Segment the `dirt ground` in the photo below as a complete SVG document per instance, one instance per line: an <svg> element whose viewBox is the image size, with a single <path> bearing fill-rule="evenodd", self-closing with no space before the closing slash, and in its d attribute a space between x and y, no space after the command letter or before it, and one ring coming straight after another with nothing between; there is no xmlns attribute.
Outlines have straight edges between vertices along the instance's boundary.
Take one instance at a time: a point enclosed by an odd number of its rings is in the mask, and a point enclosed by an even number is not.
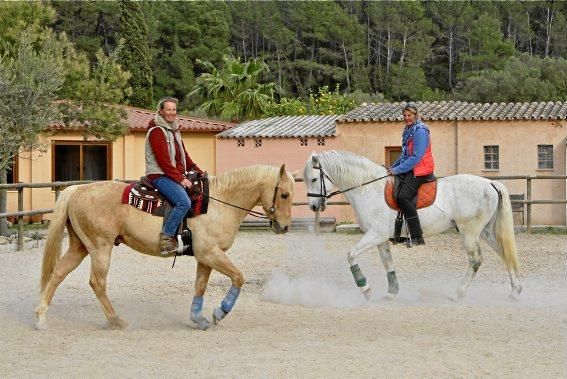
<svg viewBox="0 0 567 379"><path fill-rule="evenodd" d="M400 294L396 300L386 300L387 280L376 250L361 256L359 263L374 291L372 301L366 302L352 280L345 255L360 235L292 233L281 237L267 232L240 232L230 256L244 274L246 283L233 312L218 325L204 332L192 328L188 316L193 293L195 260L185 257L178 259L175 268L171 268L172 260L142 256L123 246L115 248L109 276L109 296L120 315L131 324L127 330L106 330L104 314L88 284L90 265L88 258L59 286L48 314L48 330L36 332L34 309L37 303L42 248L0 254L0 377L407 377L567 377L567 235L517 235L524 290L518 300L508 298L510 287L506 270L494 253L484 245L484 262L465 299L459 302L450 300L469 264L456 233L427 238L427 245L409 249L399 246L393 247L393 255L400 284ZM205 299L205 312L208 316L222 299L230 285L229 279L213 273Z"/></svg>

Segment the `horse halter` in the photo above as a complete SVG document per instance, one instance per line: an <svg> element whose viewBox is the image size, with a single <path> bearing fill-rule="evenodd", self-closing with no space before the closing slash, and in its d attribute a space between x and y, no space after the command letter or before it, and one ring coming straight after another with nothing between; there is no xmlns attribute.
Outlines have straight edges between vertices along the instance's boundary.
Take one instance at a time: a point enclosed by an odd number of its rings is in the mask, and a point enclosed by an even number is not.
<svg viewBox="0 0 567 379"><path fill-rule="evenodd" d="M270 221L270 223L275 220L275 210L276 212L275 206L277 195L278 187L280 183L280 180L278 180L275 187L271 206L268 210L266 214L266 216Z"/></svg>
<svg viewBox="0 0 567 379"><path fill-rule="evenodd" d="M332 184L333 182L330 178L322 169L320 162L318 166L313 166L313 169L315 169L319 170L320 188L320 193L314 193L308 192L306 197L310 197L323 198L327 199L338 194L342 192L343 191L335 191L327 195L327 191L324 178L325 179L326 177ZM315 183L316 179L316 177L310 180Z"/></svg>

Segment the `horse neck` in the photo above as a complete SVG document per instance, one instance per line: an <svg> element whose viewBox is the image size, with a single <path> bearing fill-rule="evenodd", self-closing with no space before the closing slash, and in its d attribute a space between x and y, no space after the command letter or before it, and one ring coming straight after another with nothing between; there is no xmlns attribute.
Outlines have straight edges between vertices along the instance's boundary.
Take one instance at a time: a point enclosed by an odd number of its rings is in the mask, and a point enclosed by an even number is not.
<svg viewBox="0 0 567 379"><path fill-rule="evenodd" d="M275 188L275 172L273 175L271 170L265 170L261 168L263 166L252 166L222 174L216 177L210 184L210 190L211 196L217 197L231 204L239 206L243 208L250 209L255 206L260 202L262 192L267 185L273 185Z"/></svg>
<svg viewBox="0 0 567 379"><path fill-rule="evenodd" d="M376 165L359 157L352 157L348 155L344 155L339 159L325 159L322 164L327 174L333 182L340 190L344 190L356 186L360 185L368 181L379 178L386 175L387 173L385 168ZM374 182L381 187L384 187L385 179Z"/></svg>

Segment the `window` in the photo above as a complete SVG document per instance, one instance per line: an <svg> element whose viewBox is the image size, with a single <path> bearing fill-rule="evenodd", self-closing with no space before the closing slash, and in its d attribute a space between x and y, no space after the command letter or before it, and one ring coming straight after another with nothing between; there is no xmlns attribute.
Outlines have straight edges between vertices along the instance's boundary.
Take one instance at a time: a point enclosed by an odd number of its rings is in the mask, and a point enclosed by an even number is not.
<svg viewBox="0 0 567 379"><path fill-rule="evenodd" d="M300 146L307 146L307 140L308 142L307 138L300 138Z"/></svg>
<svg viewBox="0 0 567 379"><path fill-rule="evenodd" d="M245 142L244 138L238 138L237 141L237 147L243 147L245 146Z"/></svg>
<svg viewBox="0 0 567 379"><path fill-rule="evenodd" d="M81 142L55 141L52 145L52 175L53 181L95 180L109 180L111 177L111 153L110 144L98 142Z"/></svg>
<svg viewBox="0 0 567 379"><path fill-rule="evenodd" d="M387 146L385 149L385 157L384 164L387 166L392 166L393 163L397 160L401 153L402 149L400 146Z"/></svg>
<svg viewBox="0 0 567 379"><path fill-rule="evenodd" d="M325 138L318 138L317 141L317 145L320 146L324 146L325 144Z"/></svg>
<svg viewBox="0 0 567 379"><path fill-rule="evenodd" d="M7 176L7 180L6 183L9 184L17 183L18 181L18 157L17 155L13 157L12 156L12 161L10 165L8 165L6 172Z"/></svg>
<svg viewBox="0 0 567 379"><path fill-rule="evenodd" d="M553 169L553 145L538 145L538 169Z"/></svg>
<svg viewBox="0 0 567 379"><path fill-rule="evenodd" d="M262 145L262 139L255 139L255 147L261 147Z"/></svg>
<svg viewBox="0 0 567 379"><path fill-rule="evenodd" d="M499 170L499 146L497 145L490 145L488 146L484 146L484 169L489 170Z"/></svg>

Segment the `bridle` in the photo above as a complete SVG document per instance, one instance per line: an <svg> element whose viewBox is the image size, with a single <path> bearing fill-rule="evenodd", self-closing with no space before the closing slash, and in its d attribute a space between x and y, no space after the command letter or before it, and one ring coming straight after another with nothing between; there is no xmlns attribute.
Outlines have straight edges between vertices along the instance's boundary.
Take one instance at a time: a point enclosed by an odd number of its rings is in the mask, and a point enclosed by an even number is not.
<svg viewBox="0 0 567 379"><path fill-rule="evenodd" d="M334 184L334 183L326 173L324 172L320 162L318 166L313 165L313 169L319 170L320 188L320 193L314 193L308 192L306 197L310 197L323 198L328 199L336 195L347 192L352 190L372 183L382 179L386 178L392 174L390 174L377 178L371 180L355 186L342 190L333 191L327 195L327 191L324 178L327 178L330 182ZM316 181L316 178L312 178L312 182Z"/></svg>

